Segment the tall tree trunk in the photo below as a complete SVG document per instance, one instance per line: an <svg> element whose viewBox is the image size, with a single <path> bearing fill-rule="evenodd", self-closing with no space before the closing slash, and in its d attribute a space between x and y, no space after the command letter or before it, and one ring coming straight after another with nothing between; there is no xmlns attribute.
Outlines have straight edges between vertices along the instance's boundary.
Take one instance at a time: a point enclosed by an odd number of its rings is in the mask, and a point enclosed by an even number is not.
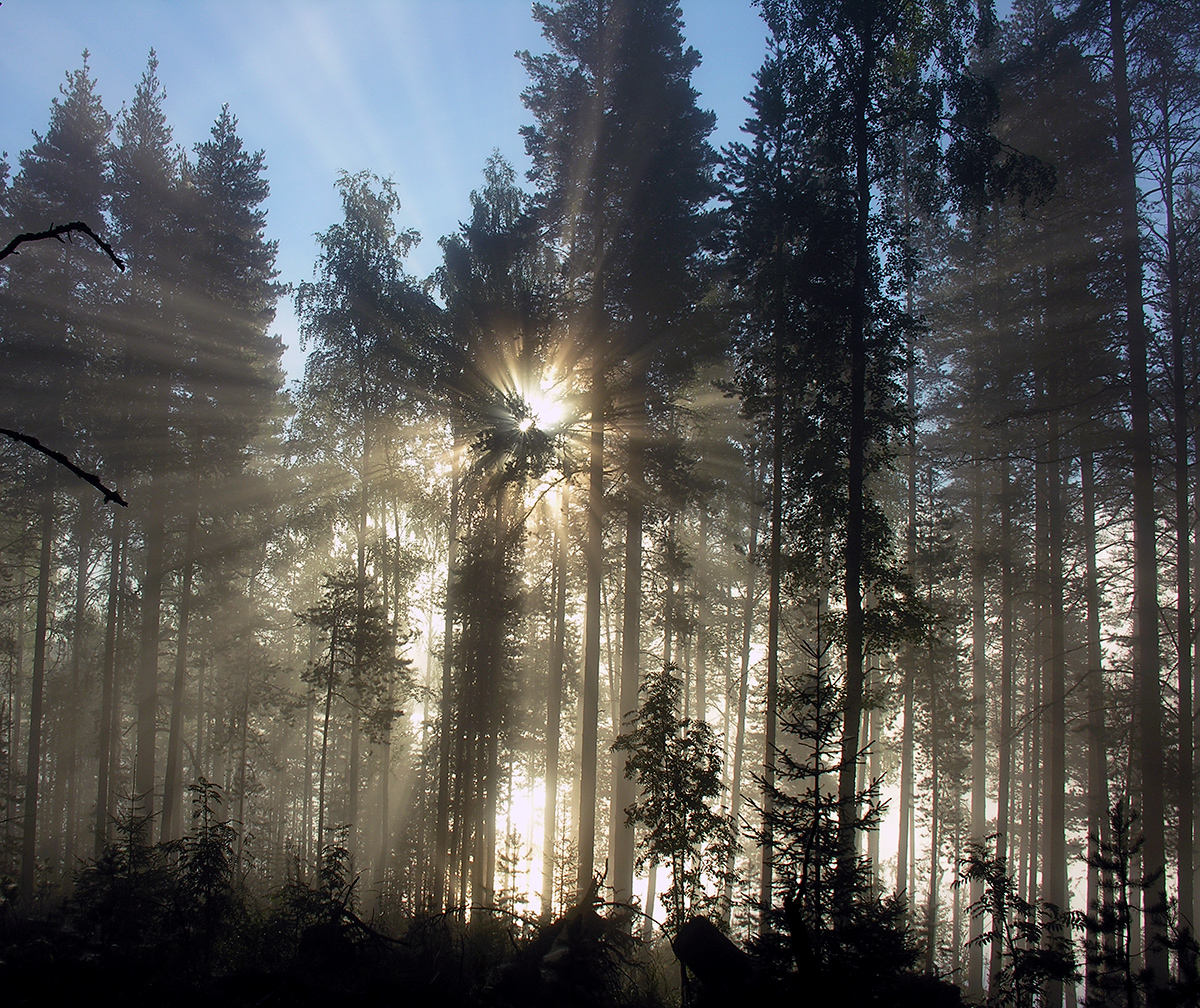
<svg viewBox="0 0 1200 1008"><path fill-rule="evenodd" d="M1171 352L1171 377L1173 414L1176 582L1176 648L1178 664L1178 711L1177 726L1178 758L1178 819L1177 842L1178 915L1181 921L1194 921L1196 790L1194 776L1194 711L1192 639L1191 560L1189 461L1189 414L1192 391L1184 345L1185 321L1182 304L1175 199L1174 153L1170 145L1172 137L1170 128L1166 129L1164 157L1167 167L1163 190L1166 225L1166 274ZM1170 122L1166 109L1162 110L1165 122Z"/></svg>
<svg viewBox="0 0 1200 1008"><path fill-rule="evenodd" d="M21 756L22 729L22 703L27 609L26 600L28 581L26 566L26 549L22 542L16 552L17 586L15 605L15 634L13 659L11 667L9 724L8 729L8 758L6 762L6 795L14 795L14 779ZM10 871L16 871L16 864L11 860L15 844L12 834L16 816L4 816L4 850L6 854L5 868Z"/></svg>
<svg viewBox="0 0 1200 1008"><path fill-rule="evenodd" d="M161 840L172 840L182 835L183 776L182 771L183 741L183 711L187 687L187 671L192 584L194 569L195 539L198 517L199 480L197 475L189 498L189 507L181 567L181 578L175 660L167 757L164 781L161 832Z"/></svg>
<svg viewBox="0 0 1200 1008"><path fill-rule="evenodd" d="M1101 636L1100 596L1097 555L1097 530L1094 458L1090 435L1085 433L1082 438L1080 463L1085 559L1085 583L1088 717L1087 724L1088 865L1086 906L1089 913L1096 913L1102 897L1102 877L1098 859L1109 832L1109 809L1103 656ZM1100 949L1087 949L1086 991L1090 998L1098 993L1104 956L1109 952L1109 937L1102 932Z"/></svg>
<svg viewBox="0 0 1200 1008"><path fill-rule="evenodd" d="M989 835L986 796L987 737L986 702L987 688L986 565L981 438L976 433L972 466L971 533L972 683L972 719L970 833L972 841L981 842ZM967 989L978 997L983 995L983 946L976 940L982 931L983 917L972 914L968 926L969 940L967 974ZM983 898L983 886L981 880L972 880L969 896L971 904L977 904ZM983 390L977 387L977 398Z"/></svg>
<svg viewBox="0 0 1200 1008"><path fill-rule="evenodd" d="M303 803L302 828L302 840L300 852L301 865L312 866L315 862L313 847L313 796L312 789L314 769L314 743L316 696L315 688L310 687L307 693L307 701L305 710L304 781L302 792ZM317 629L314 623L309 623L308 663L310 667L316 666L317 650L316 644Z"/></svg>
<svg viewBox="0 0 1200 1008"><path fill-rule="evenodd" d="M84 631L88 597L88 574L95 517L95 508L90 499L80 504L75 533L77 552L74 608L72 621L73 635L71 651L70 697L80 697L82 690L82 671ZM66 789L64 839L64 865L75 865L76 859L81 782L78 737L78 718L67 716L61 762L67 772Z"/></svg>
<svg viewBox="0 0 1200 1008"><path fill-rule="evenodd" d="M1025 898L1031 903L1037 902L1044 894L1039 884L1039 839L1041 835L1042 812L1041 808L1043 743L1042 729L1043 719L1039 714L1045 702L1046 692L1044 683L1045 675L1041 661L1036 659L1032 663L1032 675L1029 681L1028 721L1030 726L1030 753L1026 764L1028 779L1028 812L1025 823L1026 831L1024 846L1027 851L1027 868L1028 872ZM1041 878L1045 878L1045 866L1043 861Z"/></svg>
<svg viewBox="0 0 1200 1008"><path fill-rule="evenodd" d="M914 789L913 785L915 756L914 707L918 654L915 644L907 643L902 646L899 665L902 671L903 712L900 763L896 893L913 905L915 898L915 871L910 873L910 864L913 860L915 844L910 841L915 831ZM907 350L907 393L909 417L908 430L906 554L906 571L911 579L916 580L917 502L917 469L914 346L910 335Z"/></svg>
<svg viewBox="0 0 1200 1008"><path fill-rule="evenodd" d="M163 492L161 487L152 485L146 489L149 499L144 531L145 553L141 597L141 622L139 642L139 660L136 684L136 706L137 728L133 799L140 815L153 816L155 810L154 793L157 761L156 754L161 606L164 572L165 525Z"/></svg>
<svg viewBox="0 0 1200 1008"><path fill-rule="evenodd" d="M325 843L324 833L325 829L326 792L329 738L332 702L334 691L337 648L337 629L335 621L331 634L329 653L330 661L322 715L322 740L319 760L316 844L314 867L319 872L321 865L322 849Z"/></svg>
<svg viewBox="0 0 1200 1008"><path fill-rule="evenodd" d="M1168 933L1163 784L1164 749L1162 740L1156 528L1150 398L1147 353L1148 338L1144 315L1137 184L1127 66L1128 23L1122 0L1109 0L1109 31L1112 54L1113 107L1117 156L1116 179L1121 211L1121 257L1123 268L1130 389L1130 419L1129 448L1132 460L1135 571L1134 584L1134 667L1137 771L1140 793L1144 842L1142 850L1143 875L1152 880L1144 891L1146 965L1151 995L1168 982Z"/></svg>
<svg viewBox="0 0 1200 1008"><path fill-rule="evenodd" d="M624 579L620 669L619 712L619 733L631 732L638 705L640 678L642 583L642 546L645 504L644 463L646 413L641 406L645 398L645 375L639 369L632 382L630 397L634 405L631 417L626 468L628 489L625 537ZM626 810L636 799L635 782L625 773L630 754L624 749L613 751L610 826L611 874L614 902L627 902L632 898L635 834L633 825L627 822Z"/></svg>
<svg viewBox="0 0 1200 1008"><path fill-rule="evenodd" d="M51 565L51 552L54 534L54 502L55 476L52 469L48 469L43 494L40 528L40 542L33 665L31 677L29 723L26 735L26 771L23 805L24 828L19 895L23 906L29 908L33 899L36 877L38 805L38 794L41 769L42 727L48 629Z"/></svg>
<svg viewBox="0 0 1200 1008"><path fill-rule="evenodd" d="M998 732L998 767L996 841L996 858L1008 868L1010 853L1009 835L1012 828L1013 708L1013 680L1014 594L1012 525L1013 489L1010 483L1010 464L1007 426L1002 431L999 503L1001 511L1000 546L1001 663L1000 712ZM992 913L992 929L1004 934L1007 919L1007 908L1004 893L998 890ZM991 946L989 988L995 983L1002 965L1002 946L995 941Z"/></svg>
<svg viewBox="0 0 1200 1008"><path fill-rule="evenodd" d="M450 830L452 795L451 791L452 743L458 729L454 708L453 653L455 613L453 575L457 559L460 453L455 445L451 458L451 480L447 530L447 580L443 632L443 645L439 715L437 820L435 836L433 906L445 908L451 903L448 890L451 840Z"/></svg>
<svg viewBox="0 0 1200 1008"><path fill-rule="evenodd" d="M775 779L780 623L781 618L783 478L784 430L783 371L784 366L782 320L777 316L774 337L774 388L772 404L771 477L771 508L769 529L767 643L766 647L767 677L764 700L764 744L762 798L762 830L759 904L761 908L760 935L765 936L769 930L768 914L773 902L774 837L773 824L773 792Z"/></svg>
<svg viewBox="0 0 1200 1008"><path fill-rule="evenodd" d="M712 581L711 572L704 570L696 570L694 578L697 593L696 632L694 671L695 678L696 716L698 720L708 723L708 710L707 659L709 647L711 612L710 587ZM706 509L701 511L699 518L697 564L704 563L709 555L709 514Z"/></svg>
<svg viewBox="0 0 1200 1008"><path fill-rule="evenodd" d="M739 833L742 796L742 779L744 759L746 718L749 699L749 679L751 647L755 611L759 524L761 511L759 501L762 489L761 468L752 449L750 465L752 479L749 539L747 545L746 579L742 604L739 656L739 683L737 697L737 717L734 742L730 791L730 819ZM726 925L731 925L734 900L734 872L737 853L736 847L731 847L725 866L727 872L723 910Z"/></svg>
<svg viewBox="0 0 1200 1008"><path fill-rule="evenodd" d="M1063 467L1058 415L1055 403L1058 397L1057 381L1050 380L1051 402L1048 409L1046 482L1047 550L1050 623L1045 667L1048 674L1048 701L1046 705L1045 770L1045 792L1046 811L1044 833L1046 844L1043 872L1046 900L1064 911L1069 910L1066 835L1066 661L1064 580L1063 565L1065 510L1063 502ZM1052 982L1048 986L1048 1006L1062 1005L1065 984Z"/></svg>
<svg viewBox="0 0 1200 1008"><path fill-rule="evenodd" d="M865 15L861 20L859 46L861 63L854 87L853 147L855 160L855 256L850 306L849 349L850 396L847 471L848 502L844 551L845 647L846 673L844 683L843 720L838 781L838 866L840 899L848 899L855 868L858 804L855 787L864 680L864 638L862 588L865 510L864 494L867 426L866 405L866 345L871 274L869 135L868 115L872 73L877 56L874 19Z"/></svg>
<svg viewBox="0 0 1200 1008"><path fill-rule="evenodd" d="M108 839L110 812L111 769L116 743L116 727L118 703L116 683L120 578L124 540L124 527L121 510L113 509L110 532L109 578L107 593L105 631L102 671L101 702L97 767L97 787L95 808L94 855L98 860Z"/></svg>
<svg viewBox="0 0 1200 1008"><path fill-rule="evenodd" d="M361 830L359 819L359 794L360 790L362 734L361 721L362 684L365 634L367 566L366 561L367 522L369 510L368 499L372 461L371 433L364 427L359 479L358 508L356 524L356 630L353 653L353 664L348 688L353 697L349 755L346 774L347 804L346 820L348 825L347 847L352 858L359 852L358 836Z"/></svg>
<svg viewBox="0 0 1200 1008"><path fill-rule="evenodd" d="M926 910L926 973L933 976L936 971L936 956L938 933L938 907L940 895L940 820L939 809L941 784L940 779L939 741L938 732L939 717L938 708L937 673L930 654L928 670L931 688L930 717L930 847L929 857L930 873Z"/></svg>
<svg viewBox="0 0 1200 1008"><path fill-rule="evenodd" d="M549 919L554 911L555 862L562 691L565 653L567 577L568 573L567 554L569 483L563 482L561 490L561 508L555 517L554 606L550 660L548 675L547 718L545 745L545 777L544 824L542 854L543 868L541 911L544 918Z"/></svg>
<svg viewBox="0 0 1200 1008"><path fill-rule="evenodd" d="M588 473L589 485L587 513L585 618L581 694L582 729L578 825L578 870L576 884L577 897L582 898L590 886L595 866L595 839L597 788L599 693L599 673L601 638L601 583L603 575L604 447L606 396L606 380L603 349L597 335L597 345L593 351Z"/></svg>

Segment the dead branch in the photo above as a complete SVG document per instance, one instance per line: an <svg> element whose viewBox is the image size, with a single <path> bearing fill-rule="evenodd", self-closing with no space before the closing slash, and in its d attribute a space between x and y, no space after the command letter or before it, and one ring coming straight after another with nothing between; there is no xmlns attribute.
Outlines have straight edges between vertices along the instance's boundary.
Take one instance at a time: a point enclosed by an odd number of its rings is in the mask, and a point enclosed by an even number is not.
<svg viewBox="0 0 1200 1008"><path fill-rule="evenodd" d="M121 271L125 270L126 264L106 241L102 239L84 222L77 221L61 225L56 225L44 231L18 234L0 251L0 261L11 255L19 254L18 247L25 243L49 239L54 239L65 244L64 235L68 236L74 233L82 233L91 238L108 256Z"/></svg>
<svg viewBox="0 0 1200 1008"><path fill-rule="evenodd" d="M0 428L0 433L16 441L26 444L63 465L77 476L100 490L103 494L106 502L112 501L126 508L127 503L118 492L105 486L97 476L82 469L69 460L64 454L46 447L35 437L10 429Z"/></svg>

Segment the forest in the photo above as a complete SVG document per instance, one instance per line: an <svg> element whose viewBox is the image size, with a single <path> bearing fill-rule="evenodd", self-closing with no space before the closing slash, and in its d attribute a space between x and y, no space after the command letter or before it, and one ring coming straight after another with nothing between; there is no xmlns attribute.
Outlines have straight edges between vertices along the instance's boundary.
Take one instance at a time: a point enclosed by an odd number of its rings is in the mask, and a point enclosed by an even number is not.
<svg viewBox="0 0 1200 1008"><path fill-rule="evenodd" d="M175 143L154 51L128 103L106 111L85 51L26 151L0 165L0 244L75 220L89 227L6 247L0 267L0 986L8 1004L582 1005L1166 1006L1200 1004L1197 837L1200 354L1200 3L1180 0L969 0L757 0L766 41L740 140L717 149L692 79L699 61L676 0L550 0L532 5L545 50L524 53L527 173L494 154L430 277L405 268L416 240L391 178L342 172L340 219L323 223L311 280L284 285L266 229L267 153L248 149L228 105L190 151ZM306 356L289 383L272 320L282 298L294 301Z"/></svg>

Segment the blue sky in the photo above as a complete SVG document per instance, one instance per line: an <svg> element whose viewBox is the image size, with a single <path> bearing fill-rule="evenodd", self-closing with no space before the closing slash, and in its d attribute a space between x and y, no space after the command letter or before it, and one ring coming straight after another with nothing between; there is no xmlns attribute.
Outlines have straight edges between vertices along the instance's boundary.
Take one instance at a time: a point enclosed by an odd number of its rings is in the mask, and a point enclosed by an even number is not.
<svg viewBox="0 0 1200 1008"><path fill-rule="evenodd" d="M107 110L114 113L131 97L154 46L176 141L189 150L206 135L222 104L228 102L248 148L265 149L272 192L268 205L268 234L279 241L281 279L292 284L311 277L316 254L313 234L336 221L341 211L333 185L339 171L367 169L394 178L403 206L399 224L419 230L423 240L407 263L411 273L423 278L439 264L438 239L469 215L469 192L480 185L483 163L495 147L523 170L526 163L517 128L531 119L519 100L527 79L515 51L545 49L529 0L22 0L5 0L0 9L0 146L13 166L35 130L43 131L64 73L79 66L85 46ZM704 57L694 80L702 106L717 112L717 144L734 139L746 114L745 98L764 53L765 28L748 0L682 0L686 38ZM290 302L283 302L274 328L291 347L284 360L295 378L300 360Z"/></svg>

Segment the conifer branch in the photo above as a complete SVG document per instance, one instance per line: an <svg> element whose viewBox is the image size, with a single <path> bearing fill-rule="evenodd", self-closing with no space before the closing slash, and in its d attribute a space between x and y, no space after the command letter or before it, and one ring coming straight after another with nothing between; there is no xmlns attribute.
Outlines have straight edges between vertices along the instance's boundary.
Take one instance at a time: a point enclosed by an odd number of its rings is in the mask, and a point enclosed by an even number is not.
<svg viewBox="0 0 1200 1008"><path fill-rule="evenodd" d="M82 469L73 463L63 454L45 446L35 437L10 429L0 428L0 433L16 441L26 444L63 465L80 478L99 489L103 493L106 502L112 501L126 508L129 504L123 499L119 492L106 487L97 476Z"/></svg>
<svg viewBox="0 0 1200 1008"><path fill-rule="evenodd" d="M61 225L56 225L44 231L18 234L0 251L0 261L11 255L19 254L18 246L25 243L53 238L61 243L66 243L63 236L78 232L87 235L102 249L119 269L125 271L126 263L119 257L108 243L102 239L85 222L77 221Z"/></svg>

